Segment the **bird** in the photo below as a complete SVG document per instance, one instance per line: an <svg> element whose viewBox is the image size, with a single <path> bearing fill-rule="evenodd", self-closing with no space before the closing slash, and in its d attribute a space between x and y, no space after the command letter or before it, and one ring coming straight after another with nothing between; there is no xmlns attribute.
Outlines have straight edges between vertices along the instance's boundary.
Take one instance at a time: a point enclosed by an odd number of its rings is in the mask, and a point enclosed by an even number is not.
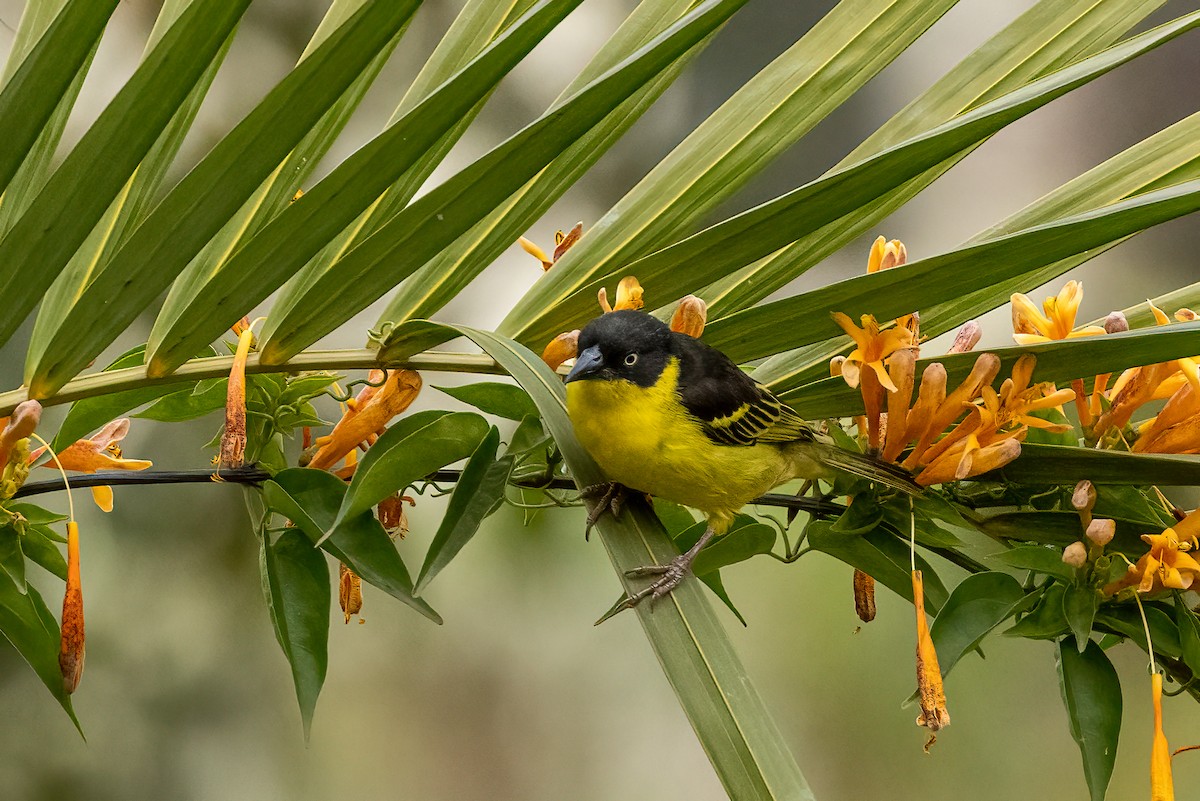
<svg viewBox="0 0 1200 801"><path fill-rule="evenodd" d="M617 310L597 317L579 332L576 362L565 377L567 408L578 441L613 483L585 489L585 496L604 496L589 515L589 526L614 501L614 490L620 486L700 510L708 522L706 531L690 549L665 565L650 565L626 572L627 577L656 577L652 584L627 598L627 607L666 596L687 577L698 552L714 537L726 532L737 514L749 501L792 479L834 479L840 472L856 475L913 495L920 489L902 468L836 446L720 351L686 334L675 332L655 317L639 310Z"/></svg>

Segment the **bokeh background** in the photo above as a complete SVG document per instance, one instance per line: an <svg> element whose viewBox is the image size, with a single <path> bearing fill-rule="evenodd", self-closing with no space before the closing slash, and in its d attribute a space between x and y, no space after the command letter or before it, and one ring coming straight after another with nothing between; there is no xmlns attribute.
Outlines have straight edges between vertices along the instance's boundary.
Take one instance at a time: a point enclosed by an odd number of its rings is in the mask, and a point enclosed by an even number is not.
<svg viewBox="0 0 1200 801"><path fill-rule="evenodd" d="M367 586L364 625L345 625L333 609L329 674L309 742L305 744L286 662L272 633L259 585L255 540L237 487L216 486L119 488L116 511L107 516L81 502L89 652L87 674L74 701L88 737L85 743L12 649L0 647L0 795L8 799L523 799L716 799L725 797L631 614L594 629L590 623L617 597L618 584L598 542L584 543L580 510L499 511L428 593L447 623L439 628ZM747 629L721 610L739 652L819 799L1087 799L1079 758L1059 699L1052 644L993 638L983 659L966 658L947 682L953 723L927 757L913 708L900 708L914 686L912 608L881 588L878 620L856 633L848 567L817 553L788 566L763 557L727 571L726 584L750 624ZM873 232L903 239L915 258L943 251L1122 149L1200 108L1200 46L1194 33L1136 61L1009 127ZM682 78L610 153L528 235L543 244L577 220L594 221L698 123L833 5L832 1L752 0ZM1029 0L963 0L919 41L721 211L731 213L814 178L985 39L1030 5ZM179 160L181 175L291 67L325 9L323 0L260 0L253 5ZM634 0L588 0L505 82L433 181L439 181L528 121L549 103L634 6ZM1199 236L1192 217L1151 230L1077 270L1087 287L1084 320L1196 280ZM401 46L327 161L333 165L377 132L460 6L462 0L426 0ZM160 3L127 0L113 17L65 139L73 143L133 70ZM1125 725L1110 799L1148 798L1149 694L1143 654L1128 644L1112 652L1125 684ZM480 326L494 325L541 269L514 246L444 315ZM211 455L202 449L221 421L216 417L169 428L136 421L125 451L167 469L203 467ZM440 501L422 498L411 515L411 535L400 547L411 567L417 566L441 515ZM1200 742L1200 718L1193 700L1167 700L1167 732L1174 746ZM801 287L861 272L870 242L865 237L802 279ZM1188 754L1176 762L1177 798L1199 798L1200 758ZM23 3L0 0L0 52L9 48ZM22 352L12 346L0 351L3 387L19 384ZM378 310L370 310L331 342L357 347ZM986 345L1008 342L1007 310L985 318ZM1143 28L1194 9L1195 2L1168 2ZM450 398L428 388L417 406L455 408ZM136 343L150 328L146 319L114 351ZM54 608L62 585L38 579ZM426 384L454 383L454 377L428 375Z"/></svg>

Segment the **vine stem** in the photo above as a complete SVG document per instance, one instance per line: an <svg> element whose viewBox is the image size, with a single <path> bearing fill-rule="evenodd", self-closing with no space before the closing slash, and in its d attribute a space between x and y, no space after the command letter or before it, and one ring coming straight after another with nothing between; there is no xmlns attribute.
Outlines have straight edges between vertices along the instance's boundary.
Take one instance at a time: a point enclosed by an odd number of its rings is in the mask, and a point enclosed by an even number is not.
<svg viewBox="0 0 1200 801"><path fill-rule="evenodd" d="M260 364L258 354L251 354L246 365L247 373L286 373L321 370L338 370L388 368L482 374L505 374L504 370L489 356L478 354L432 351L411 356L405 359L381 359L376 351L369 349L319 350L306 351L281 364ZM101 395L147 387L186 383L198 380L228 376L233 360L233 355L192 359L182 365L172 374L159 377L148 376L144 365L78 376L52 394L36 399L44 406L63 404ZM18 404L29 399L27 387L0 393L0 417L9 415Z"/></svg>
<svg viewBox="0 0 1200 801"><path fill-rule="evenodd" d="M184 483L214 483L214 477L219 477L220 483L257 485L271 479L272 473L254 465L247 466L220 470L206 469L175 471L109 471L78 475L70 479L70 486L77 488L97 486L177 484ZM775 493L770 493L751 501L751 505L771 506L799 510L821 517L839 514L846 510L843 505L822 499ZM13 497L18 498L59 491L67 488L63 477L41 481L28 482L16 491ZM574 480L563 477L557 477L547 483L543 478L512 482L516 485L532 489L577 490ZM462 474L462 470L442 469L426 477L429 481L451 483L458 481Z"/></svg>

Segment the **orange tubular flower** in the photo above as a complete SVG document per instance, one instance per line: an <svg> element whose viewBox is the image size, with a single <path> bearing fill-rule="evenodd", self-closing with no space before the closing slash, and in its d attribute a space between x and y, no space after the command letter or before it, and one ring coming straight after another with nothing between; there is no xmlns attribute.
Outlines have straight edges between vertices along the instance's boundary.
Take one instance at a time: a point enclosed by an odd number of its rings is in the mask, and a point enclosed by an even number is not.
<svg viewBox="0 0 1200 801"><path fill-rule="evenodd" d="M912 577L917 634L916 663L919 701L921 713L916 720L917 725L927 728L931 732L923 749L928 753L937 738L937 732L951 723L946 704L946 699L936 651L931 638L924 607L923 582L921 570L913 570Z"/></svg>
<svg viewBox="0 0 1200 801"><path fill-rule="evenodd" d="M1163 730L1161 697L1162 693L1162 673L1154 672L1151 677L1154 718L1154 731L1150 770L1151 792L1151 801L1175 801L1171 763L1171 755L1167 739Z"/></svg>
<svg viewBox="0 0 1200 801"><path fill-rule="evenodd" d="M834 311L832 318L856 342L856 347L841 365L842 376L850 387L859 386L863 367L874 371L881 385L891 393L897 389L884 367L884 361L899 349L913 346L913 333L905 328L898 326L881 331L873 315L861 315L862 327L856 326L846 314Z"/></svg>
<svg viewBox="0 0 1200 801"><path fill-rule="evenodd" d="M1101 326L1088 326L1074 330L1075 320L1082 297L1083 288L1081 282L1069 281L1056 296L1047 297L1043 303L1044 316L1026 295L1016 293L1011 296L1014 336L1017 343L1022 345L1101 334L1106 332Z"/></svg>
<svg viewBox="0 0 1200 801"><path fill-rule="evenodd" d="M685 334L694 338L698 338L702 335L707 319L707 304L700 298L694 295L688 295L680 301L673 315L670 325L672 331Z"/></svg>
<svg viewBox="0 0 1200 801"><path fill-rule="evenodd" d="M73 693L78 686L83 672L85 653L85 637L82 592L81 588L78 525L74 520L67 523L68 535L67 577L62 616L59 663L64 682L64 688L67 693Z"/></svg>
<svg viewBox="0 0 1200 801"><path fill-rule="evenodd" d="M315 442L319 449L307 466L327 470L336 464L362 443L370 440L380 432L392 418L406 410L419 393L422 383L418 372L407 370L392 370L383 385L375 388L367 387L354 403L348 403L346 412L330 434L318 438ZM373 370L370 375L373 383L383 379L383 370Z"/></svg>
<svg viewBox="0 0 1200 801"><path fill-rule="evenodd" d="M615 305L609 305L606 288L602 287L598 292L598 301L604 314L614 311L630 309L635 310L640 309L644 306L643 297L643 289L635 276L627 276L618 283Z"/></svg>
<svg viewBox="0 0 1200 801"><path fill-rule="evenodd" d="M120 418L107 424L89 439L79 440L57 454L59 462L65 470L84 473L114 470L138 471L147 469L153 465L152 461L124 458L119 443L127 436L130 426L130 418ZM110 486L92 487L93 500L104 512L111 512L113 507L113 494ZM40 465L46 468L57 469L57 463L52 459ZM45 449L41 449L33 455L38 456Z"/></svg>
<svg viewBox="0 0 1200 801"><path fill-rule="evenodd" d="M577 356L577 344L580 331L577 329L572 331L563 333L554 338L546 347L542 355L542 359L552 370L557 371L560 366L567 361Z"/></svg>

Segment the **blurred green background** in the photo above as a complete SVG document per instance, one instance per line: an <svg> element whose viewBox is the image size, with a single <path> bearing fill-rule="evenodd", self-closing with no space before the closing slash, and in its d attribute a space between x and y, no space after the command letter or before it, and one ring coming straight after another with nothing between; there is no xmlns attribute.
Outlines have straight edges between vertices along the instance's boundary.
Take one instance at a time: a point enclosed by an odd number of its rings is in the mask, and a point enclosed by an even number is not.
<svg viewBox="0 0 1200 801"><path fill-rule="evenodd" d="M329 673L308 745L304 742L287 664L273 636L259 587L256 546L237 486L119 487L113 514L102 515L79 493L89 657L75 704L88 737L85 743L14 651L0 647L0 775L5 799L580 799L716 799L725 797L631 614L591 627L620 591L599 542L584 543L579 510L540 512L527 524L520 509L499 511L427 595L447 621L439 628L367 586L364 625L345 625L334 608ZM763 557L727 572L726 585L750 624L746 629L722 609L736 646L820 801L859 799L1085 799L1088 795L1059 696L1052 644L992 639L984 659L966 658L947 682L952 724L927 757L914 708L900 708L914 686L912 608L881 587L878 620L855 634L849 568L819 553L787 566ZM902 238L915 258L945 250L1082 171L1200 107L1200 51L1193 36L1129 65L1008 128L870 235ZM739 85L802 34L833 2L752 0L683 78L528 236L543 244L581 218L588 225ZM724 214L777 194L819 174L972 49L1031 3L964 0L920 41L755 182ZM191 164L293 64L324 10L322 0L258 0L252 7L180 160ZM447 164L472 159L543 109L634 6L633 0L589 0L508 78ZM1076 271L1087 284L1082 320L1195 280L1198 236L1194 219L1182 219L1145 234ZM409 33L330 158L338 161L376 132L462 4L457 0L426 0ZM66 137L73 143L132 71L160 4L131 0L118 8ZM1123 739L1110 799L1147 798L1151 722L1144 654L1127 644L1113 653L1126 688ZM443 315L484 327L494 324L542 271L515 246ZM125 452L167 469L207 466L203 445L221 423L217 415L192 425L164 427L136 421ZM440 519L441 501L422 498L411 514L411 535L399 548L415 569ZM1200 715L1192 699L1167 699L1166 731L1174 747L1200 742ZM865 238L801 280L807 286L862 271L869 243ZM1200 757L1185 754L1175 764L1178 799L1198 798ZM11 347L0 351L2 386L19 384L21 354ZM371 309L330 343L356 347L378 310ZM1007 310L985 318L986 345L1008 342ZM457 408L451 399L427 388L415 408ZM23 3L1 0L0 21L15 29ZM1195 2L1170 2L1149 23L1190 11ZM62 585L37 577L55 610ZM0 50L11 45L11 30L0 29ZM426 385L463 381L429 374ZM62 410L52 411L42 429L51 431ZM136 330L114 352L136 343Z"/></svg>

